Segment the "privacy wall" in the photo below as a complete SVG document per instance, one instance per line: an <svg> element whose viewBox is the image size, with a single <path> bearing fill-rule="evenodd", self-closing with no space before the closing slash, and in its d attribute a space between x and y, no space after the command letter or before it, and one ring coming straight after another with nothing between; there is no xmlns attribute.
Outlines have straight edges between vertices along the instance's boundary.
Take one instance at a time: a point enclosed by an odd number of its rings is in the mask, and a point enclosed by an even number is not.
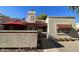
<svg viewBox="0 0 79 59"><path fill-rule="evenodd" d="M37 32L36 31L32 31L18 30L19 31L13 30L0 30L0 48L26 48L24 47L36 48L37 46Z"/></svg>

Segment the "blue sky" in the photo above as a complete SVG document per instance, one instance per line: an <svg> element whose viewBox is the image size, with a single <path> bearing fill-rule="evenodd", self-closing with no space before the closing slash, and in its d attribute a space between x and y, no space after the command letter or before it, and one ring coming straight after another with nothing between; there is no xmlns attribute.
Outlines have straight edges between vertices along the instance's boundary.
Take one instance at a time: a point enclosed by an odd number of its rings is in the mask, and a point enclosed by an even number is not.
<svg viewBox="0 0 79 59"><path fill-rule="evenodd" d="M37 14L35 15L41 15L39 14L44 13L48 15L49 16L75 16L76 18L76 22L79 22L78 18L79 20L79 16L76 16L76 13L72 12L68 7L64 6L0 6L0 13L5 14L3 15L7 15L13 18L21 18L19 19L26 17L27 17L27 11L31 10L31 9L35 10Z"/></svg>

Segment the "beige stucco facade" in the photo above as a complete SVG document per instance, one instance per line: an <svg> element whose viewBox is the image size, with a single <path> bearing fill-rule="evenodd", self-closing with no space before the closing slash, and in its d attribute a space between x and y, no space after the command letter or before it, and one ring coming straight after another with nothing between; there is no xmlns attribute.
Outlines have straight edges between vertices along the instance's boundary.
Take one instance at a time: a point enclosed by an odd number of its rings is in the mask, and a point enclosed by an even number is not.
<svg viewBox="0 0 79 59"><path fill-rule="evenodd" d="M48 35L47 33L48 38L58 38L56 39L61 38L69 38L78 39L78 35L76 25L75 18L73 17L47 17L46 21L47 25L47 31ZM70 29L69 33L57 33L57 24L71 24L72 25L72 29Z"/></svg>

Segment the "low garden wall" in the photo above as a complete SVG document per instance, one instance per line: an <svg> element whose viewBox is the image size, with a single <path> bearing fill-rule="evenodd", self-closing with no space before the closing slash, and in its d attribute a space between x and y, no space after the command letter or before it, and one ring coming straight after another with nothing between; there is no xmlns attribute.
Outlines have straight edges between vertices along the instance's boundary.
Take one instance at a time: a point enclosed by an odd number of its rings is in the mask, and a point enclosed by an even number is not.
<svg viewBox="0 0 79 59"><path fill-rule="evenodd" d="M37 46L37 31L33 31L19 30L0 30L0 48L36 48Z"/></svg>

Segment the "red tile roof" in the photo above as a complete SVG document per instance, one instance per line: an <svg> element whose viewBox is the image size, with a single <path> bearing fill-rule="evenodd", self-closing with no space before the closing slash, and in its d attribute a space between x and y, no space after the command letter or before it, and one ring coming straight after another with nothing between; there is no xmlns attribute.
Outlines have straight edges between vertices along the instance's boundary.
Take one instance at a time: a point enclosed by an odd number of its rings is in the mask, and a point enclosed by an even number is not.
<svg viewBox="0 0 79 59"><path fill-rule="evenodd" d="M32 23L31 21L31 23L27 22L26 21L26 25L31 26L47 26L47 23L41 21L37 21Z"/></svg>
<svg viewBox="0 0 79 59"><path fill-rule="evenodd" d="M23 23L21 22L6 22L3 24L8 25L6 24L13 25L23 25Z"/></svg>
<svg viewBox="0 0 79 59"><path fill-rule="evenodd" d="M34 23L30 23L26 21L20 19L14 18L4 18L0 19L3 20L3 23L1 23L6 25L7 23L7 25L11 24L16 25L22 25L35 26L47 26L47 23L46 23L42 21L37 21Z"/></svg>

